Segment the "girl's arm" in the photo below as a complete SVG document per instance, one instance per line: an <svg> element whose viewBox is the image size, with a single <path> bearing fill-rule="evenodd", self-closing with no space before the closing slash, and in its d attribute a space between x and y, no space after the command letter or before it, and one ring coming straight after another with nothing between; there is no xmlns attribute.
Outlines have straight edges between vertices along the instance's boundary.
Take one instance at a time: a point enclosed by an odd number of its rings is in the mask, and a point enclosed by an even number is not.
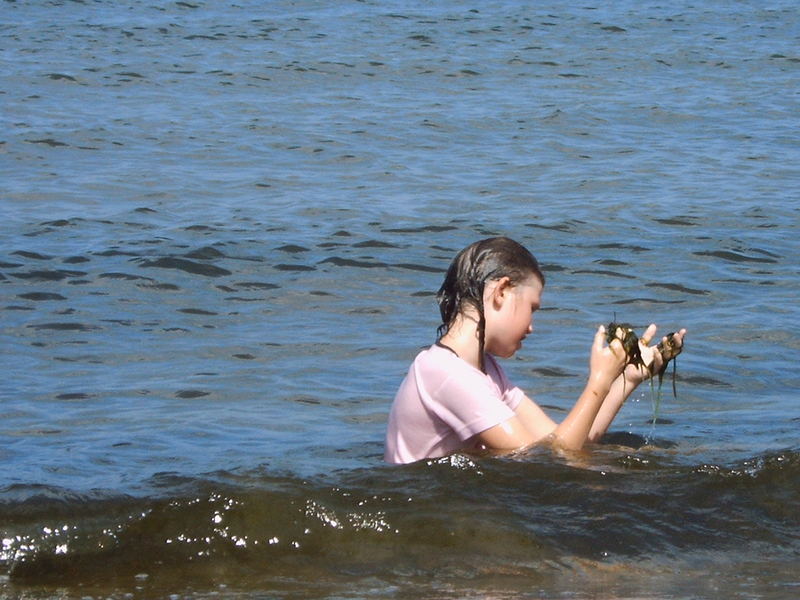
<svg viewBox="0 0 800 600"><path fill-rule="evenodd" d="M556 423L537 405L526 395L515 408L515 416L477 435L477 443L482 446L497 450L517 450L531 445L549 436L556 429Z"/></svg>
<svg viewBox="0 0 800 600"><path fill-rule="evenodd" d="M605 328L600 326L595 336L590 359L590 374L586 387L573 408L563 422L556 427L553 433L553 443L567 449L580 449L587 440L591 428L614 382L620 375L625 365L626 355L621 343L616 339L608 346L604 346Z"/></svg>
<svg viewBox="0 0 800 600"><path fill-rule="evenodd" d="M591 427L615 379L620 375L626 360L624 351L620 342L616 340L609 346L604 346L605 329L601 326L595 336L590 363L590 376L586 387L572 410L559 426L547 416L542 409L527 397L522 400L515 411L515 416L477 435L476 443L490 449L501 450L512 450L524 448L550 436L556 445L570 449L580 449L586 441Z"/></svg>

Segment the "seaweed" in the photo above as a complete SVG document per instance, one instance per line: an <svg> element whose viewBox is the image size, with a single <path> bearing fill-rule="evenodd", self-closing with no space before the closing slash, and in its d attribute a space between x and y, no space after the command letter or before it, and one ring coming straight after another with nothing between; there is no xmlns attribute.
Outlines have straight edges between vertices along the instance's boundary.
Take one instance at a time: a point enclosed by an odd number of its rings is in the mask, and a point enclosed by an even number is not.
<svg viewBox="0 0 800 600"><path fill-rule="evenodd" d="M656 424L662 398L662 391L663 377L669 363L672 362L672 385L673 397L677 399L676 378L677 369L676 364L676 357L683 349L682 345L676 344L675 339L676 332L669 333L657 344L656 349L661 355L662 363L659 369L654 372L651 364L647 365L642 358L639 343L639 339L630 324L611 321L606 328L606 340L609 344L615 340L619 340L626 354L627 360L625 367L630 364L640 368L644 368L649 374L653 412L652 425ZM656 391L654 382L654 377L658 375L658 387Z"/></svg>

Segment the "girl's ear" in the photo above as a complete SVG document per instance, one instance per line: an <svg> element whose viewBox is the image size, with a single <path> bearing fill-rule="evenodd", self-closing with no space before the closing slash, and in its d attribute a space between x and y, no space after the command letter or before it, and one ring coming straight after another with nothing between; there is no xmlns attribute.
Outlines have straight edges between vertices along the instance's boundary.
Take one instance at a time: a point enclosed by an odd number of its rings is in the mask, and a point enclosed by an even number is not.
<svg viewBox="0 0 800 600"><path fill-rule="evenodd" d="M507 275L497 280L494 280L489 291L491 300L498 309L506 299L510 291L512 286L510 278Z"/></svg>

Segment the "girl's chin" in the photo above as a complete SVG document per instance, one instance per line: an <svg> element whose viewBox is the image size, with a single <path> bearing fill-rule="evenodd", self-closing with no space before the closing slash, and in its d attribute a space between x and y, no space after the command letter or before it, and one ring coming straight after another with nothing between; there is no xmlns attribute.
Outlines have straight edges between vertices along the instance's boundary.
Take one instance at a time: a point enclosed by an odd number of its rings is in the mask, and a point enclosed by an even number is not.
<svg viewBox="0 0 800 600"><path fill-rule="evenodd" d="M508 350L492 353L496 356L500 358L507 359L512 358L515 354L519 348L520 347L513 349L506 349Z"/></svg>
<svg viewBox="0 0 800 600"><path fill-rule="evenodd" d="M517 351L521 349L522 345L522 341L519 341L516 345L512 347L494 348L487 348L486 351L496 357L507 359L513 357Z"/></svg>

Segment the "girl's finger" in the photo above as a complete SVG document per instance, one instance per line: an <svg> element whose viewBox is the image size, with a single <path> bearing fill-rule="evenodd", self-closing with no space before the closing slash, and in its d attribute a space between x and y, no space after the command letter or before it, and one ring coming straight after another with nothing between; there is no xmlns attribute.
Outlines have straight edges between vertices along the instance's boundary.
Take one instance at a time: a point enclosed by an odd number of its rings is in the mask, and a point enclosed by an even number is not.
<svg viewBox="0 0 800 600"><path fill-rule="evenodd" d="M595 350L602 350L606 332L605 326L600 325L595 335L593 345Z"/></svg>
<svg viewBox="0 0 800 600"><path fill-rule="evenodd" d="M648 346L654 337L656 332L657 328L655 324L650 324L648 327L639 339L646 346Z"/></svg>

